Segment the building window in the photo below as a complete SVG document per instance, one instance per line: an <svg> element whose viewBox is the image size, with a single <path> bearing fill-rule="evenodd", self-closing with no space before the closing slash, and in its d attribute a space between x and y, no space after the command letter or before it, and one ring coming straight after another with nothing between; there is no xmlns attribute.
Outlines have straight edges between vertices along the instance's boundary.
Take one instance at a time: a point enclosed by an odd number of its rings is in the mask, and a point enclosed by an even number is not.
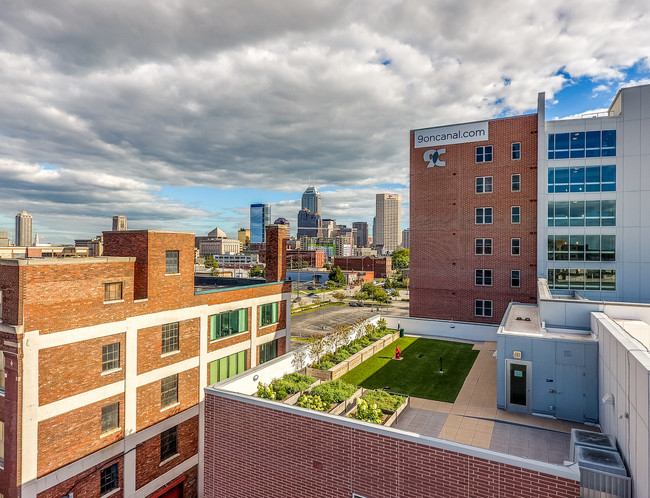
<svg viewBox="0 0 650 498"><path fill-rule="evenodd" d="M548 226L562 227L565 226L616 226L616 200L574 200L572 201L548 201Z"/></svg>
<svg viewBox="0 0 650 498"><path fill-rule="evenodd" d="M111 491L119 488L119 468L117 462L109 467L101 470L100 475L100 495L104 495Z"/></svg>
<svg viewBox="0 0 650 498"><path fill-rule="evenodd" d="M511 209L511 223L515 224L519 224L520 222L520 210L521 210L520 206L512 206Z"/></svg>
<svg viewBox="0 0 650 498"><path fill-rule="evenodd" d="M274 302L276 303L271 303L260 306L259 326L263 327L271 324L278 323L278 302Z"/></svg>
<svg viewBox="0 0 650 498"><path fill-rule="evenodd" d="M566 168L548 168L548 193L585 192L607 192L616 190L616 165L604 165L600 166L586 166Z"/></svg>
<svg viewBox="0 0 650 498"><path fill-rule="evenodd" d="M521 191L521 175L519 174L515 174L511 175L511 191L513 192L517 192Z"/></svg>
<svg viewBox="0 0 650 498"><path fill-rule="evenodd" d="M5 390L5 359L4 354L1 350L0 353L0 395L4 394Z"/></svg>
<svg viewBox="0 0 650 498"><path fill-rule="evenodd" d="M102 346L102 371L104 372L120 368L120 342Z"/></svg>
<svg viewBox="0 0 650 498"><path fill-rule="evenodd" d="M492 145L476 147L476 163L490 162L492 161L493 153L493 149Z"/></svg>
<svg viewBox="0 0 650 498"><path fill-rule="evenodd" d="M179 350L179 322L174 322L176 323L171 323L162 325L162 354L173 352Z"/></svg>
<svg viewBox="0 0 650 498"><path fill-rule="evenodd" d="M165 274L175 274L179 273L179 251L166 251L166 269Z"/></svg>
<svg viewBox="0 0 650 498"><path fill-rule="evenodd" d="M484 193L493 193L493 177L489 176L484 177L477 177L475 180L475 191L477 194Z"/></svg>
<svg viewBox="0 0 650 498"><path fill-rule="evenodd" d="M115 430L119 427L119 403L115 403L102 408L101 431L102 434Z"/></svg>
<svg viewBox="0 0 650 498"><path fill-rule="evenodd" d="M615 253L615 235L570 235L555 234L548 236L547 255L547 260L564 261L603 261L612 262L616 260Z"/></svg>
<svg viewBox="0 0 650 498"><path fill-rule="evenodd" d="M475 241L475 255L492 255L492 238L476 238Z"/></svg>
<svg viewBox="0 0 650 498"><path fill-rule="evenodd" d="M616 291L616 270L584 269L550 268L548 271L548 284L550 289L598 290L605 291Z"/></svg>
<svg viewBox="0 0 650 498"><path fill-rule="evenodd" d="M475 269L475 286L492 286L492 269Z"/></svg>
<svg viewBox="0 0 650 498"><path fill-rule="evenodd" d="M214 361L209 364L209 370L210 384L216 383L243 372L247 369L247 351L242 351Z"/></svg>
<svg viewBox="0 0 650 498"><path fill-rule="evenodd" d="M178 403L178 373L170 376L166 377L161 380L161 407L164 408L171 405Z"/></svg>
<svg viewBox="0 0 650 498"><path fill-rule="evenodd" d="M475 316L482 317L492 317L492 300L475 300Z"/></svg>
<svg viewBox="0 0 650 498"><path fill-rule="evenodd" d="M608 157L616 155L616 130L604 130L596 131L551 134L548 135L548 159L559 159L593 157Z"/></svg>
<svg viewBox="0 0 650 498"><path fill-rule="evenodd" d="M248 331L248 309L246 308L230 311L210 316L210 340L214 340L218 339L242 332Z"/></svg>
<svg viewBox="0 0 650 498"><path fill-rule="evenodd" d="M483 208L475 208L475 224L491 224L492 220L493 208L489 207Z"/></svg>
<svg viewBox="0 0 650 498"><path fill-rule="evenodd" d="M112 283L104 283L105 291L104 301L113 301L122 300L122 282L116 282Z"/></svg>
<svg viewBox="0 0 650 498"><path fill-rule="evenodd" d="M271 360L278 356L278 339L270 342L260 345L259 354L259 364L261 364Z"/></svg>
<svg viewBox="0 0 650 498"><path fill-rule="evenodd" d="M520 279L521 281L520 274L520 270L511 270L510 275L510 283L511 287L520 287Z"/></svg>
<svg viewBox="0 0 650 498"><path fill-rule="evenodd" d="M512 238L511 241L511 255L520 255L520 239L518 238Z"/></svg>
<svg viewBox="0 0 650 498"><path fill-rule="evenodd" d="M160 458L161 462L162 462L174 456L178 453L177 448L177 426L176 426L161 432L161 445Z"/></svg>
<svg viewBox="0 0 650 498"><path fill-rule="evenodd" d="M520 142L516 142L511 144L511 156L512 160L519 160L521 157L521 144Z"/></svg>

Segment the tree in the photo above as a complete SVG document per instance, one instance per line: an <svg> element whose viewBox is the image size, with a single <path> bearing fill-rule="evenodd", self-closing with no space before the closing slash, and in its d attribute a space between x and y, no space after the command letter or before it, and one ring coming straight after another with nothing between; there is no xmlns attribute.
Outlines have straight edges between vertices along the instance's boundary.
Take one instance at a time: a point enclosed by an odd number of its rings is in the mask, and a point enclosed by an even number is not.
<svg viewBox="0 0 650 498"><path fill-rule="evenodd" d="M387 294L385 290L380 288L377 288L373 296L375 300L379 302L384 303L388 302L389 299Z"/></svg>
<svg viewBox="0 0 650 498"><path fill-rule="evenodd" d="M204 264L205 268L218 268L219 266L212 255L207 255L206 257L205 255L205 260Z"/></svg>
<svg viewBox="0 0 650 498"><path fill-rule="evenodd" d="M249 273L249 277L252 278L256 278L265 277L265 271L261 269L258 265L254 265L250 268Z"/></svg>
<svg viewBox="0 0 650 498"><path fill-rule="evenodd" d="M410 266L410 249L400 249L393 252L391 256L392 260L392 269L395 270L409 268Z"/></svg>
<svg viewBox="0 0 650 498"><path fill-rule="evenodd" d="M399 290L395 289L393 289L390 295L397 298L401 295L400 294Z"/></svg>
<svg viewBox="0 0 650 498"><path fill-rule="evenodd" d="M332 294L332 297L340 302L342 302L346 297L345 293L339 291Z"/></svg>
<svg viewBox="0 0 650 498"><path fill-rule="evenodd" d="M335 282L339 284L344 284L346 283L346 279L344 274L339 266L335 266L329 273L329 280Z"/></svg>

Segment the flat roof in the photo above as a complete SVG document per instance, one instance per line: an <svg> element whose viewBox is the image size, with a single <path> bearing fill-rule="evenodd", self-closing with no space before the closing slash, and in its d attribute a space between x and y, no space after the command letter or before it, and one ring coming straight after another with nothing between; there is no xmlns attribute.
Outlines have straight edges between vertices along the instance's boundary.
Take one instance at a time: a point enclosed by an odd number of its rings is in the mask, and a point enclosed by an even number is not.
<svg viewBox="0 0 650 498"><path fill-rule="evenodd" d="M551 329L543 328L540 321L539 308L537 305L520 304L512 304L503 328L499 333L505 334L529 336L550 339L561 339L579 341L594 341L595 339L591 333L586 333L583 330L575 329L575 332L566 332L555 329Z"/></svg>
<svg viewBox="0 0 650 498"><path fill-rule="evenodd" d="M12 258L0 259L0 265L15 266L33 266L56 265L74 265L83 264L106 263L122 263L135 262L136 258L132 257L103 256L97 257L65 257L59 258L55 257L33 258Z"/></svg>
<svg viewBox="0 0 650 498"><path fill-rule="evenodd" d="M650 325L644 321L636 319L613 319L622 329L639 342L650 352Z"/></svg>

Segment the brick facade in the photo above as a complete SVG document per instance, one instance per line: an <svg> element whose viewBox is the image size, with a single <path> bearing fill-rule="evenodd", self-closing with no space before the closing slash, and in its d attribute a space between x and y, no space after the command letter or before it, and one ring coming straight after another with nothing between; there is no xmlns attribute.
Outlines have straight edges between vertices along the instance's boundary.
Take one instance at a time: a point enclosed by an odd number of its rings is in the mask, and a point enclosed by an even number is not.
<svg viewBox="0 0 650 498"><path fill-rule="evenodd" d="M446 166L429 167L423 156L427 148L414 148L414 132L411 132L411 159L410 216L411 221L410 288L410 316L419 317L490 323L499 323L510 301L527 303L536 301L537 175L537 114L489 121L488 141L439 146L446 150L443 156ZM475 300L492 300L492 317L475 316ZM476 147L486 145L493 146L493 160L488 162L476 162ZM476 177L492 177L493 190L489 193L476 193ZM476 224L476 208L492 208L493 218L490 224ZM492 255L475 254L476 239L492 239ZM491 270L492 283L488 286L476 286L475 270ZM521 187L519 191L512 192L511 183L513 174L521 175ZM520 287L511 287L511 270L520 270ZM520 207L520 223L511 223L511 209L514 205ZM520 239L520 255L511 255L511 241L514 237ZM512 159L511 147L516 142L521 144L521 159Z"/></svg>
<svg viewBox="0 0 650 498"><path fill-rule="evenodd" d="M334 260L334 266L338 266L345 271L372 271L377 278L384 278L392 273L392 261L391 257L382 257L380 258L372 256L353 256L351 257L336 257Z"/></svg>
<svg viewBox="0 0 650 498"><path fill-rule="evenodd" d="M7 498L36 496L37 481L40 496L62 496L73 486L75 496L99 496L100 462L120 462L120 486L136 482L138 490L146 486L148 494L154 493L162 475L171 476L165 484L181 478L185 497L199 494L199 468L187 463L190 458L198 461L198 415L187 418L199 405L208 378L200 378L200 369L209 369L209 363L237 351L248 350L246 369L251 367L251 348L259 334L279 333L278 352L286 351L286 299L290 299L290 284L280 281L222 286L195 292L193 234L136 231L105 233L105 257L84 259L0 260L0 289L3 293L2 321L0 328L5 363L6 383L5 396L0 398L0 418L5 424L5 468L0 473L0 492ZM249 331L214 341L209 340L209 315L248 307ZM160 467L160 433L168 427L171 416L178 421L178 455ZM258 330L257 311L261 303L280 302L277 324ZM179 323L179 351L162 353L162 330L164 323ZM178 374L178 403L161 407L161 379ZM101 434L102 408L119 402L119 428ZM119 367L102 372L102 346L119 342ZM122 299L106 300L105 283L122 282ZM166 251L178 251L178 271L167 272ZM135 491L123 488L113 496L129 495ZM147 455L158 452L155 463ZM276 264L282 277L283 263ZM23 447L31 448L23 459ZM124 480L125 473L135 477Z"/></svg>
<svg viewBox="0 0 650 498"><path fill-rule="evenodd" d="M426 498L437 496L448 498L472 498L477 497L520 498L524 496L552 498L571 498L580 496L579 482L524 468L412 441L358 426L352 427L228 398L208 392L205 402L205 432L210 435L205 444L205 497L250 498L272 496L291 498L358 495L376 498L393 498L399 496ZM287 472L297 478L287 480Z"/></svg>

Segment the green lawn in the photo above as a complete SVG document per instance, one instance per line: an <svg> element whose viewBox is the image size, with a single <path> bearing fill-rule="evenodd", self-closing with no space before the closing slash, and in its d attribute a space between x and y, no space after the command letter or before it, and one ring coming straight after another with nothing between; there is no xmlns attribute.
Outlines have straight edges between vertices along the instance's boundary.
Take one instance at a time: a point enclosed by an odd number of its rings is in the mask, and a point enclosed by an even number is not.
<svg viewBox="0 0 650 498"><path fill-rule="evenodd" d="M410 395L415 397L450 402L454 402L478 354L478 350L472 350L473 344L419 338L405 337L397 340L343 376L343 381L371 389L382 389L387 386L391 392ZM403 360L399 361L393 360L396 346L401 349ZM443 360L443 374L439 373L441 356Z"/></svg>

